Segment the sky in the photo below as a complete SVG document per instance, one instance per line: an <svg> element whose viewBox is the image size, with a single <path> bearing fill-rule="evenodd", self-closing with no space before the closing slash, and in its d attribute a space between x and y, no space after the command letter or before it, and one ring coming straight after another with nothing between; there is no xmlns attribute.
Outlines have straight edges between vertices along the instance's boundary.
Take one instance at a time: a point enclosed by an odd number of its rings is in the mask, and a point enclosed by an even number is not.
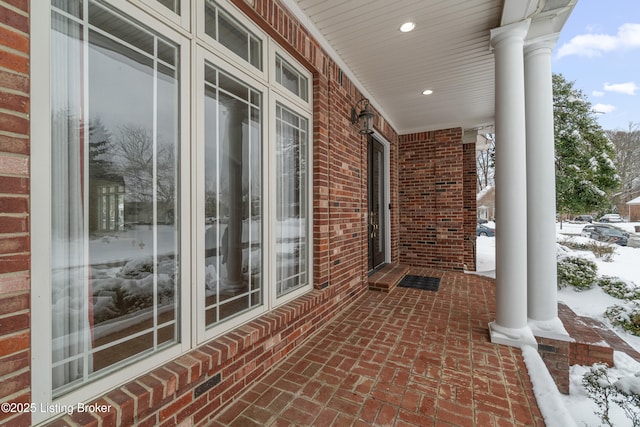
<svg viewBox="0 0 640 427"><path fill-rule="evenodd" d="M582 382L582 376L589 371L590 367L577 365L572 366L570 372L570 395L560 395L556 387L535 351L527 353L523 349L523 355L531 379L538 404L543 414L547 427L565 427L598 426L602 425L595 413L598 409L594 401L589 398ZM572 289L564 288L558 292L558 300L563 302L579 315L593 318L607 325L632 347L640 352L640 338L613 327L604 314L607 307L624 302L606 294L599 286L578 293ZM608 262L596 257L591 252L569 250L559 252L566 256L577 256L586 258L596 263L599 276L619 277L631 286L640 286L640 271L637 267L640 251L638 247L622 247L614 245L615 251L612 260ZM609 376L612 382L622 378L633 382L640 388L640 378L635 375L640 372L640 363L622 352L614 351L614 368L609 370ZM495 238L479 236L477 240L477 264L478 274L495 278ZM557 241L561 242L566 239L570 239L577 243L588 243L589 239L579 235L585 224L564 222L562 230L557 223ZM620 407L612 404L610 416L613 425L617 427L632 427L632 423ZM617 225L631 233L640 223L621 223ZM526 230L526 224L522 223L523 229ZM618 0L608 0L613 3ZM567 413L571 419L566 418Z"/></svg>
<svg viewBox="0 0 640 427"><path fill-rule="evenodd" d="M561 32L560 37L553 52L552 63L552 72L561 74L569 81L574 82L574 88L580 89L597 112L596 117L601 126L606 130L628 130L630 122L640 123L640 0L578 0L577 4Z"/></svg>

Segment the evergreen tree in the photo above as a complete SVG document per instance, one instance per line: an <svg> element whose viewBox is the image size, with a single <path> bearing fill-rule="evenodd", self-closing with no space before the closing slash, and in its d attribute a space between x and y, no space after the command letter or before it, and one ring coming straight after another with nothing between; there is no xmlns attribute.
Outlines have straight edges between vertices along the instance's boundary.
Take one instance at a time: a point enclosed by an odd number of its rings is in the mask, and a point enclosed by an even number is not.
<svg viewBox="0 0 640 427"><path fill-rule="evenodd" d="M89 127L89 151L88 155L89 165L89 174L91 178L103 179L114 173L114 167L112 161L113 156L112 151L111 134L104 126L99 117L90 122Z"/></svg>
<svg viewBox="0 0 640 427"><path fill-rule="evenodd" d="M556 168L556 202L558 213L585 213L605 211L611 208L610 196L619 187L620 182L613 159L615 159L615 149L596 119L592 106L581 91L573 87L573 83L566 80L562 75L553 74L554 121Z"/></svg>

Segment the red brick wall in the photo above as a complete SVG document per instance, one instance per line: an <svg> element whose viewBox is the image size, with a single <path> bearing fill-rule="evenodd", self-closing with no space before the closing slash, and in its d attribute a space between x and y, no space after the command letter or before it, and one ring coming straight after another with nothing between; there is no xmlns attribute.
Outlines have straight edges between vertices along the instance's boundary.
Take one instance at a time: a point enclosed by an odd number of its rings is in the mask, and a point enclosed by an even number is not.
<svg viewBox="0 0 640 427"><path fill-rule="evenodd" d="M30 402L30 284L29 280L30 258L29 213L29 52L29 19L28 0L0 2L0 18L4 25L0 27L0 335L0 402ZM0 424L13 426L30 425L29 414L0 412Z"/></svg>
<svg viewBox="0 0 640 427"><path fill-rule="evenodd" d="M476 259L475 252L476 243L477 207L476 191L477 189L477 172L475 143L463 144L463 191L464 229L464 255L463 264L466 271L476 271Z"/></svg>
<svg viewBox="0 0 640 427"><path fill-rule="evenodd" d="M569 394L570 388L569 372L571 363L570 358L571 347L575 344L565 341L540 337L536 337L538 345L538 351L557 387L560 392L564 394Z"/></svg>
<svg viewBox="0 0 640 427"><path fill-rule="evenodd" d="M470 183L469 148L462 144L462 129L456 128L400 136L399 146L399 202L400 208L399 253L400 263L413 266L430 267L448 270L462 270L465 264L472 264L472 248L468 239L470 213L473 208L473 221L475 225L475 202L471 201Z"/></svg>

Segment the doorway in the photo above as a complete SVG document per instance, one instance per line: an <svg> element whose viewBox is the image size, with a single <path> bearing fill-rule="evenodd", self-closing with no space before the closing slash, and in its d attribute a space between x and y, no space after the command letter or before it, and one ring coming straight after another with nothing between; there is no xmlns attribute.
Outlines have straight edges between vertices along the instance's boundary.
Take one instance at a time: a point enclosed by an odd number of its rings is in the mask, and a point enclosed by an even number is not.
<svg viewBox="0 0 640 427"><path fill-rule="evenodd" d="M373 136L368 134L367 138L368 186L367 184L368 197L368 270L371 271L383 265L386 260L386 236L387 232L386 227L387 220L386 215L385 183L386 178L385 173L385 149L382 143Z"/></svg>

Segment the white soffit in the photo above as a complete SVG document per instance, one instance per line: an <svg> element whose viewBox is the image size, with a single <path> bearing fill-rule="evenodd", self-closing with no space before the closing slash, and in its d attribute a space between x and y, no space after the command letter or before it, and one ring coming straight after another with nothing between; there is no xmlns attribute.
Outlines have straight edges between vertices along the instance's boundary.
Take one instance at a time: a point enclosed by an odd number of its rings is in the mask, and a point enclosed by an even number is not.
<svg viewBox="0 0 640 427"><path fill-rule="evenodd" d="M324 43L323 47L337 60L340 66L400 134L453 127L473 128L492 123L494 115L494 59L489 47L489 30L500 26L504 0L284 0L285 4L312 33ZM415 22L416 28L408 33L399 32L399 26L408 21ZM422 95L424 89L434 90L432 95Z"/></svg>

